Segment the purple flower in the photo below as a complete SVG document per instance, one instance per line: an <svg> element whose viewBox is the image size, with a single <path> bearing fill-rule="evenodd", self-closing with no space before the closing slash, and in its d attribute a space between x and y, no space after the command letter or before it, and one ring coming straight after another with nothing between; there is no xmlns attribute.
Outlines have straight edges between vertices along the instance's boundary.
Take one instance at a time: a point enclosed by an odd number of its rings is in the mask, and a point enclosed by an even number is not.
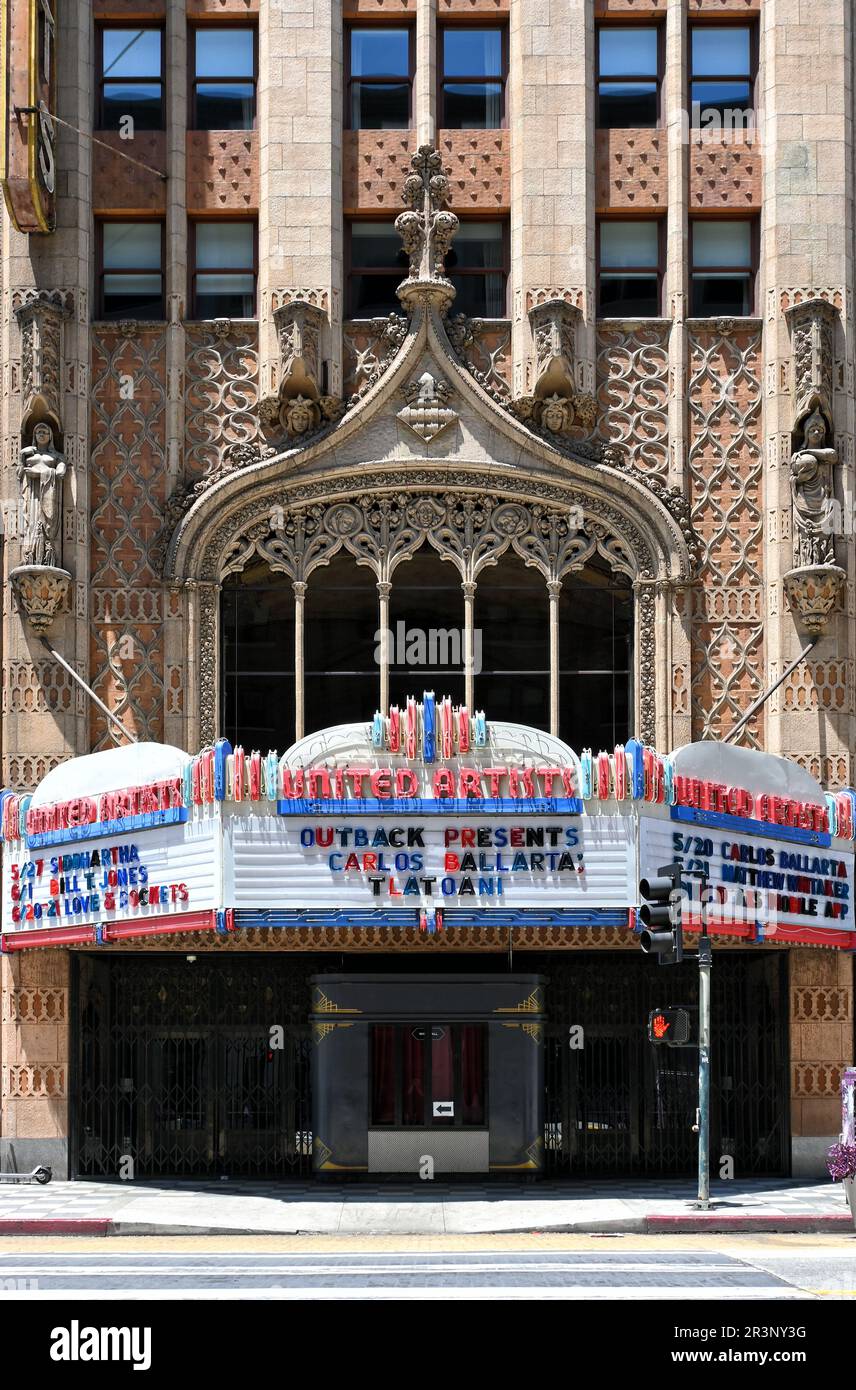
<svg viewBox="0 0 856 1390"><path fill-rule="evenodd" d="M856 1177L856 1144L846 1143L836 1143L829 1148L827 1156L827 1165L830 1176L835 1181Z"/></svg>

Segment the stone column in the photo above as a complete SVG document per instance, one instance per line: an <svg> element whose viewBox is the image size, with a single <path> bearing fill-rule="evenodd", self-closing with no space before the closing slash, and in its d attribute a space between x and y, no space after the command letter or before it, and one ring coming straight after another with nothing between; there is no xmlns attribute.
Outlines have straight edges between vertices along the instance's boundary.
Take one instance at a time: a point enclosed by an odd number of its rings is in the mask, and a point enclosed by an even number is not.
<svg viewBox="0 0 856 1390"><path fill-rule="evenodd" d="M685 61L689 40L685 0L668 0L666 23L666 54L662 97L668 137L668 177L667 248L665 295L666 316L672 320L669 347L669 485L686 489L686 407L687 351L685 323L688 310L688 166L687 73Z"/></svg>
<svg viewBox="0 0 856 1390"><path fill-rule="evenodd" d="M381 634L380 693L379 708L382 713L388 713L390 700L389 685L389 675L390 655L386 635L389 630L389 602L392 585L389 581L378 581L377 586L379 598L379 627Z"/></svg>
<svg viewBox="0 0 856 1390"><path fill-rule="evenodd" d="M852 179L853 123L842 94L853 92L853 15L850 0L816 0L809 15L797 14L789 0L768 0L761 10L761 90L764 192L761 258L765 321L765 560L767 587L766 640L767 681L772 681L806 644L809 635L788 608L781 579L795 564L789 461L802 412L795 393L797 367L786 311L811 298L827 301L835 310L833 353L839 385L831 391L832 426L839 460L835 485L838 496L853 495L854 443L853 350L848 285L852 284L854 220ZM853 576L854 551L852 518L835 540L835 560L850 576L842 611L833 617L815 650L766 709L766 745L769 751L790 755L828 785L852 783L856 698L852 675L856 646Z"/></svg>
<svg viewBox="0 0 856 1390"><path fill-rule="evenodd" d="M789 950L790 1040L790 1087L793 1177L826 1177L825 1157L828 1146L837 1140L840 1129L840 1081L843 1068L854 1063L853 1032L853 957L843 952L798 948Z"/></svg>
<svg viewBox="0 0 856 1390"><path fill-rule="evenodd" d="M14 229L5 206L1 210L3 311L1 328L4 369L1 488L6 558L3 599L3 656L4 714L2 783L20 790L32 789L48 770L71 755L89 751L86 700L64 670L52 660L13 597L6 577L22 561L23 517L16 467L21 449L21 423L33 424L23 419L25 374L22 356L31 359L33 332L41 331L31 317L20 323L16 311L40 302L58 307L61 317L55 354L45 365L59 409L54 441L65 457L60 565L73 576L69 591L50 628L49 640L85 678L89 663L89 432L91 218L92 30L89 6L59 6L56 57L58 112L83 133L57 127L57 231L28 236Z"/></svg>
<svg viewBox="0 0 856 1390"><path fill-rule="evenodd" d="M465 705L471 715L474 708L474 613L477 584L471 581L464 581L462 585L465 601L464 667L465 685Z"/></svg>
<svg viewBox="0 0 856 1390"><path fill-rule="evenodd" d="M562 586L562 580L550 580L547 584L549 607L549 644L550 678L549 696L550 710L550 733L559 736L559 706L560 686L559 665L560 661L559 616L560 597Z"/></svg>
<svg viewBox="0 0 856 1390"><path fill-rule="evenodd" d="M170 0L167 12L165 81L167 136L167 193L165 282L168 319L167 352L166 452L168 493L181 482L184 444L184 367L186 350L184 329L181 320L187 315L188 303L187 259L188 232L186 197L186 126L188 94L187 73L187 23L186 0Z"/></svg>
<svg viewBox="0 0 856 1390"><path fill-rule="evenodd" d="M594 323L595 243L593 138L594 134L594 26L592 5L585 0L553 0L548 12L539 0L515 0L510 13L510 73L508 87L508 120L511 138L511 187L513 395L523 395L531 386L526 373L531 367L531 332L527 313L533 302L564 296L584 313L585 326L579 337L580 389L594 390Z"/></svg>
<svg viewBox="0 0 856 1390"><path fill-rule="evenodd" d="M70 954L63 950L33 950L0 956L0 987L2 991L2 1118L0 1122L0 1172L29 1172L40 1163L52 1167L54 1179L65 1180L68 1176L68 1110L70 1050L69 1007Z"/></svg>
<svg viewBox="0 0 856 1390"><path fill-rule="evenodd" d="M296 291L323 309L331 322L321 351L328 364L328 390L335 395L341 394L342 191L341 180L342 109L341 68L342 42L341 6L333 0L281 0L261 6L259 33L258 123L260 135L259 286L260 322L260 388L262 398L276 391L278 350L272 312Z"/></svg>
<svg viewBox="0 0 856 1390"><path fill-rule="evenodd" d="M295 689L295 742L304 736L305 720L305 669L304 636L305 601L307 583L303 581L296 581L292 584L295 600L295 626L294 631L295 671L294 675Z"/></svg>
<svg viewBox="0 0 856 1390"><path fill-rule="evenodd" d="M435 143L436 129L436 80L439 57L437 46L437 0L417 0L416 11L415 57L416 65L413 94L413 117L417 134L417 146Z"/></svg>

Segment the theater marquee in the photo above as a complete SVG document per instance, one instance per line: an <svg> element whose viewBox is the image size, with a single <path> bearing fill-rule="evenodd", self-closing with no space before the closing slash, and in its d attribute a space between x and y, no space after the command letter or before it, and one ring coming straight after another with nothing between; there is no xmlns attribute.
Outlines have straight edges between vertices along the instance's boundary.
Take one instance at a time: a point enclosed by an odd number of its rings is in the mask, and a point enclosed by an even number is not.
<svg viewBox="0 0 856 1390"><path fill-rule="evenodd" d="M709 921L713 932L744 939L853 947L854 791L826 794L808 774L786 759L712 742L688 745L664 756L632 739L608 753L575 752L555 737L525 726L485 720L427 695L368 723L335 726L308 736L282 755L233 749L224 739L194 756L162 745L140 744L71 760L48 773L32 796L0 792L3 851L3 949L113 940L165 932L371 923L374 928L418 926L428 931L489 925L635 928L639 878L679 859L685 889L704 881L712 895ZM685 919L689 933L698 928L697 904L688 903Z"/></svg>
<svg viewBox="0 0 856 1390"><path fill-rule="evenodd" d="M25 233L45 233L55 230L56 161L54 116L56 111L56 25L58 0L3 0L0 12L2 59L2 104L4 125L2 147L0 151L0 179L10 217L18 230Z"/></svg>

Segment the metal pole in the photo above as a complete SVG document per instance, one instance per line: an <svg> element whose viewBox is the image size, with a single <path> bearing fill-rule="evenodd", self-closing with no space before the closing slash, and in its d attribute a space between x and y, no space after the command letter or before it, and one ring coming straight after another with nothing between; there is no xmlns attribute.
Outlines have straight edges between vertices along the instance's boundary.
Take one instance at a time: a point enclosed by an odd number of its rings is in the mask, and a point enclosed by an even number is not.
<svg viewBox="0 0 856 1390"><path fill-rule="evenodd" d="M775 682L752 704L738 723L729 730L721 741L725 743L731 742L753 716L788 677L802 662L818 643L821 634L817 634L801 652L798 657L787 666Z"/></svg>
<svg viewBox="0 0 856 1390"><path fill-rule="evenodd" d="M710 1050L712 949L709 936L705 933L699 937L699 1090L698 1117L698 1208L705 1210L710 1208L710 1162L709 1147L710 1125Z"/></svg>
<svg viewBox="0 0 856 1390"><path fill-rule="evenodd" d="M129 731L66 660L52 647L45 637L41 637L42 643L51 655L68 673L72 678L86 693L89 697L116 726L130 743L135 744L139 741L135 735Z"/></svg>

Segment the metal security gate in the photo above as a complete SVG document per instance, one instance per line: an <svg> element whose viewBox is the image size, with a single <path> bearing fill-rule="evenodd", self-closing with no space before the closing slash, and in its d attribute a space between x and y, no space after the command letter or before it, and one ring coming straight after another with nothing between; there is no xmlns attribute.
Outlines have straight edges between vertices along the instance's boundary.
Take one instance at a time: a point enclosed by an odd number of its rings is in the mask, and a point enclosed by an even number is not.
<svg viewBox="0 0 856 1390"><path fill-rule="evenodd" d="M697 1004L698 969L694 961L666 969L628 953L573 953L550 957L543 967L550 980L547 992L545 1149L548 1174L583 1176L693 1174L697 1160L697 1137L692 1131L697 1099L697 1049L655 1047L647 1042L646 1025L650 1009L670 1004ZM712 1003L712 1174L717 1177L723 1157L733 1158L735 1176L784 1174L788 1171L789 1091L787 1080L787 1024L786 953L715 952Z"/></svg>
<svg viewBox="0 0 856 1390"><path fill-rule="evenodd" d="M309 1078L309 976L320 967L316 958L261 955L249 957L77 957L74 1030L78 1041L75 1075L72 1144L76 1177L242 1176L275 1177L307 1175L311 1167L311 1108Z"/></svg>

